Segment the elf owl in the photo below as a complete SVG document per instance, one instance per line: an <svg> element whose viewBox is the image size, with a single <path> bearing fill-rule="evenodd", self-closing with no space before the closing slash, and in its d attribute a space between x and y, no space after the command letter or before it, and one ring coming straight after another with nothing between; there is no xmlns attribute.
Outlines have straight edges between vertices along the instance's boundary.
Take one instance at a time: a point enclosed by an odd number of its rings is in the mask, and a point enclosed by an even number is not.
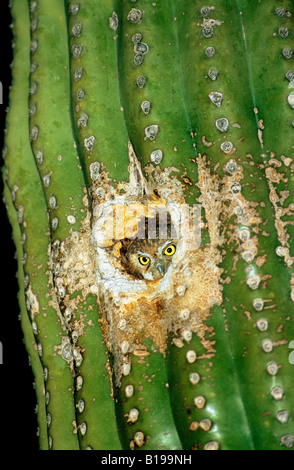
<svg viewBox="0 0 294 470"><path fill-rule="evenodd" d="M151 281L156 281L162 278L165 274L169 266L171 265L173 256L176 251L176 240L156 239L148 239L144 240L138 239L134 239L129 245L122 257L122 263L126 271L139 279L143 279Z"/></svg>
<svg viewBox="0 0 294 470"><path fill-rule="evenodd" d="M126 271L139 279L144 279L150 281L155 281L159 280L164 276L172 262L173 257L176 252L177 246L177 239L171 238L172 233L171 230L172 226L171 223L170 216L169 214L166 234L167 238L159 238L159 234L158 217L156 217L156 227L152 230L147 231L148 223L148 219L146 219L145 239L135 238L122 241L121 255L122 264Z"/></svg>

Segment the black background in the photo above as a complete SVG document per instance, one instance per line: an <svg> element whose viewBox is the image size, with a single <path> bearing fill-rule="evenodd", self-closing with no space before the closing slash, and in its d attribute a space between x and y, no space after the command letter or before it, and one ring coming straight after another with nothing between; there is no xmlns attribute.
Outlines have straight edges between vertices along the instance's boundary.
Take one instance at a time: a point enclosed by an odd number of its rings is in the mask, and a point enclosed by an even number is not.
<svg viewBox="0 0 294 470"><path fill-rule="evenodd" d="M32 374L23 340L23 336L19 319L19 310L17 294L18 286L16 277L17 269L17 262L15 258L15 249L3 199L3 185L1 176L0 190L1 194L0 203L0 224L1 242L0 259L1 271L0 290L1 294L0 313L0 338L3 348L3 363L0 367L0 452L9 452L11 456L21 451L38 450L38 440L36 436L37 428L37 418L35 413L36 397L33 385L34 378ZM0 10L1 42L0 78L3 88L3 104L0 104L0 145L2 154L6 111L9 104L9 89L11 82L11 65L13 57L12 46L13 35L10 27L12 20L11 20L8 0L2 0ZM3 166L3 160L1 155L1 169Z"/></svg>

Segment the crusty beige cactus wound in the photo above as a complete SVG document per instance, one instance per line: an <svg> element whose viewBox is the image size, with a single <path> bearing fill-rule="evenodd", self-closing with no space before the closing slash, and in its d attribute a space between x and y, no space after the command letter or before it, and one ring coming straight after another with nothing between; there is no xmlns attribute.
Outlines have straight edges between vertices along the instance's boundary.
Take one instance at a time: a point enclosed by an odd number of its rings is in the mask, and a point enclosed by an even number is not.
<svg viewBox="0 0 294 470"><path fill-rule="evenodd" d="M77 321L75 315L80 303L90 294L96 295L101 317L97 321L101 322L106 345L114 358L114 369L115 383L119 386L122 376L128 375L131 369L131 353L142 360L150 354L144 340L152 339L154 346L165 355L169 334L173 332L175 345L191 340L193 333L198 335L208 357L214 357L213 327L207 325L207 320L211 314L211 307L222 304L222 283L231 281L221 277L223 271L220 266L222 259L221 248L233 241L237 242L236 256L241 257L249 264L246 273L248 287L253 289L266 279L251 272L250 263L258 256L258 236L262 220L257 212L255 203L247 201L242 192L243 169L235 159L230 159L223 168L223 178L211 172L209 160L206 155L199 154L197 158L199 177L197 185L201 191L199 199L205 219L200 221L200 227L207 227L209 235L209 244L203 244L195 249L190 249L180 236L177 251L171 265L163 278L157 281L148 281L136 278L127 272L122 263L121 247L124 237L135 236L140 216L148 217L152 211L169 207L172 220L177 224L180 217L176 209L185 202L183 184L179 181L177 168L173 167L162 170L158 167L148 166L142 170L131 143L129 143L129 182L118 182L115 186L102 164L95 162L89 167L93 184L90 189L92 213L88 212L79 232L74 232L61 244L55 244L52 254L55 290L61 310L73 312L70 321L64 321L71 335L75 332L79 335L83 334L83 322L87 321L86 314ZM72 365L71 357L68 353L69 341L64 341L59 348L61 356ZM224 222L234 217L235 221L226 228ZM88 197L84 196L84 205L89 208ZM75 354L82 354L77 346ZM118 216L123 216L123 227ZM75 298L74 292L81 294Z"/></svg>
<svg viewBox="0 0 294 470"><path fill-rule="evenodd" d="M105 238L105 224L111 223L109 208L117 208L118 204L138 203L146 209L149 202L160 207L168 203L184 203L182 185L177 178L169 175L174 168L163 171L159 169L149 173L148 181L144 178L138 161L132 152L130 159L130 183L119 183L114 189L105 170L98 171L99 165L92 167L93 185L91 189L93 212L93 217L88 214L83 223L80 232L75 232L54 251L55 275L54 284L64 311L69 308L73 313L69 326L71 333L76 327L83 334L81 324L84 320L75 323L75 312L79 307L79 303L90 293L97 296L106 344L114 357L116 382L119 383L122 375L126 375L131 368L129 352L142 358L149 353L143 341L150 338L161 353L165 353L168 336L171 331L179 335L195 332L202 340L208 353L213 353L213 341L205 337L209 330L206 325L206 320L213 305L220 304L222 299L220 277L222 270L218 267L221 258L217 245L220 239L216 234L219 230L217 219L213 220L208 211L207 217L211 222L211 245L188 251L182 239L178 240L177 252L170 267L164 277L158 281L138 280L126 272L121 263L120 248L121 240ZM81 293L77 298L73 296L74 292Z"/></svg>
<svg viewBox="0 0 294 470"><path fill-rule="evenodd" d="M150 353L144 343L149 337L161 353L165 353L169 332L175 333L175 343L196 333L199 337L208 354L214 355L213 330L205 324L212 307L222 303L221 254L220 247L234 238L239 244L238 251L245 260L252 261L258 254L257 236L251 236L247 227L253 226L256 233L261 220L253 204L248 202L242 194L240 183L243 177L242 167L232 159L225 165L223 179L216 175L212 176L207 157L199 154L197 159L199 175L200 201L203 210L210 238L210 243L193 250L188 250L182 239L178 240L177 252L164 277L156 282L138 279L126 272L121 261L121 241L124 236L130 236L137 224L129 225L135 211L127 213L125 209L130 206L141 215L146 215L148 207L173 207L172 217L175 221L177 217L175 207L185 201L183 186L178 180L176 168L164 169L149 167L144 169L144 176L131 144L129 142L129 182L118 182L115 188L105 169L97 161L90 168L93 183L91 189L93 213L84 219L80 232L72 232L71 236L59 246L56 258L58 269L54 282L57 290L64 292L60 298L64 309L71 309L73 316L69 325L71 331L77 328L82 335L82 321L75 322L74 315L80 301L90 293L96 295L101 314L101 319L105 341L114 358L114 371L117 385L123 375L128 375L131 368L130 353L143 359ZM224 232L223 221L236 216L234 230ZM129 232L124 233L115 216L123 210L125 227L131 227ZM254 280L249 272L249 288ZM81 297L72 296L75 291L81 293Z"/></svg>

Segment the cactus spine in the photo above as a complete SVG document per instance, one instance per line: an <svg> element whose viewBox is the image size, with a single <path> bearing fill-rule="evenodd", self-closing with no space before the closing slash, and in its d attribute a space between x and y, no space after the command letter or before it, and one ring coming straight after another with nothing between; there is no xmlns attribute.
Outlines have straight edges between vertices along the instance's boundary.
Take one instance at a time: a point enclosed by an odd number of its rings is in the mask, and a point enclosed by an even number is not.
<svg viewBox="0 0 294 470"><path fill-rule="evenodd" d="M41 449L68 449L292 449L294 444L293 366L289 349L294 336L293 207L293 91L294 73L290 68L292 54L293 4L286 0L278 7L275 2L217 1L209 8L199 1L109 1L76 1L42 0L28 2L14 0L12 10L15 41L13 79L7 123L4 176L6 201L19 261L20 307L25 340L36 378ZM145 178L153 179L164 194L164 184L191 204L202 204L202 230L203 280L197 268L185 279L183 274L175 273L183 282L175 289L166 321L167 306L154 309L154 324L163 325L157 336L169 333L162 349L151 334L144 334L131 345L110 336L109 329L116 321L98 299L91 261L95 256L87 240L97 218L98 202L104 188L116 197L140 184L144 187ZM116 355L119 348L126 349L121 370ZM142 302L142 316L149 313ZM167 172L171 166L176 177Z"/></svg>

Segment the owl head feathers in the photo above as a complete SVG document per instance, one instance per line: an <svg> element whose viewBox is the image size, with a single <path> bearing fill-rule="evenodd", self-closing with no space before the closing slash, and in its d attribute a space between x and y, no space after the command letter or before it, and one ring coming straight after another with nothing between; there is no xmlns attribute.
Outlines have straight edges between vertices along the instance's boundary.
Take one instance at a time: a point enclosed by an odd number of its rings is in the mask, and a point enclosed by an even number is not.
<svg viewBox="0 0 294 470"><path fill-rule="evenodd" d="M144 279L150 281L158 281L165 275L169 267L172 263L172 260L177 248L177 240L175 236L175 232L169 212L165 212L165 219L157 212L154 217L144 218L141 222L144 226L140 233L140 237L136 236L126 239L121 242L121 261L124 268L128 273L139 279Z"/></svg>

